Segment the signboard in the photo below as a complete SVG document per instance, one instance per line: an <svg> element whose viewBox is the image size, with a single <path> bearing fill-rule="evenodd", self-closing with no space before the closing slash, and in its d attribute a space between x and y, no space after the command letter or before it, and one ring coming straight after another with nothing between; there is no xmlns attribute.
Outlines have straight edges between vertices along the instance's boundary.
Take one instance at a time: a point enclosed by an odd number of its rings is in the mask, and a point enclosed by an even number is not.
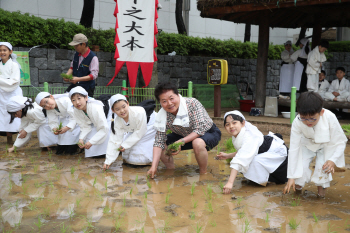
<svg viewBox="0 0 350 233"><path fill-rule="evenodd" d="M228 75L228 70L227 61L222 59L214 59L208 61L208 66L207 73L208 71L207 77L208 83L212 85L220 85L225 84L227 83Z"/></svg>
<svg viewBox="0 0 350 233"><path fill-rule="evenodd" d="M20 72L21 72L20 85L21 86L29 86L31 85L30 76L29 56L29 53L24 51L13 51L13 53L17 55L17 60L21 67Z"/></svg>

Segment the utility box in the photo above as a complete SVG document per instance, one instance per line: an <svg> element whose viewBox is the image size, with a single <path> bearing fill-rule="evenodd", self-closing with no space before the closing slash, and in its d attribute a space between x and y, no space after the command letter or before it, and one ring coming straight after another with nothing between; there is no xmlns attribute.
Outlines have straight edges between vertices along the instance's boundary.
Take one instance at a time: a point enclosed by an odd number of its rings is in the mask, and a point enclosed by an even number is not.
<svg viewBox="0 0 350 233"><path fill-rule="evenodd" d="M220 85L227 84L228 76L228 64L226 60L222 59L213 59L208 61L207 72L207 78L208 84L213 85Z"/></svg>

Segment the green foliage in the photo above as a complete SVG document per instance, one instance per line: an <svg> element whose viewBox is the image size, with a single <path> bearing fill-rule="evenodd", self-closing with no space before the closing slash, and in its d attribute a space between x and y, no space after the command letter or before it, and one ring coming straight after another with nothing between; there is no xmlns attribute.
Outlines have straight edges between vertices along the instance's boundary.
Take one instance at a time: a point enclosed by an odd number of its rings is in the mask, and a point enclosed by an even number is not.
<svg viewBox="0 0 350 233"><path fill-rule="evenodd" d="M343 125L341 126L345 134L345 135L349 136L350 134L350 124L346 124L348 125Z"/></svg>
<svg viewBox="0 0 350 233"><path fill-rule="evenodd" d="M297 228L299 225L301 221L299 221L299 224L296 219L292 218L291 218L288 224L291 229L293 230L297 229Z"/></svg>
<svg viewBox="0 0 350 233"><path fill-rule="evenodd" d="M232 142L231 136L230 138L226 139L224 142L225 149L226 151L224 152L228 153L232 153L236 152L236 150ZM229 158L225 160L227 161L225 162L230 163L232 159L232 158Z"/></svg>
<svg viewBox="0 0 350 233"><path fill-rule="evenodd" d="M178 151L180 146L184 145L183 144L182 142L178 142L176 143L175 141L175 143L168 145L167 152L167 154L170 154Z"/></svg>
<svg viewBox="0 0 350 233"><path fill-rule="evenodd" d="M73 75L72 74L68 75L64 73L61 73L61 77L66 79L71 80L73 79Z"/></svg>

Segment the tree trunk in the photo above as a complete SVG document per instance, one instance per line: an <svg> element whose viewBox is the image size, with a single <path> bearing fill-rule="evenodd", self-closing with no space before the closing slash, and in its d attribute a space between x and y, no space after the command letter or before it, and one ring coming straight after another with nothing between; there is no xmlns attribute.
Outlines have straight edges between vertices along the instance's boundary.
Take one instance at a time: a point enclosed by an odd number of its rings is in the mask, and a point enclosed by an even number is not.
<svg viewBox="0 0 350 233"><path fill-rule="evenodd" d="M305 36L307 28L304 27L300 29L299 37L295 45L298 46L299 46L300 42L301 39L305 38Z"/></svg>
<svg viewBox="0 0 350 233"><path fill-rule="evenodd" d="M176 23L178 31L179 34L183 34L187 35L186 29L183 18L182 13L183 0L176 0L176 7L175 11Z"/></svg>
<svg viewBox="0 0 350 233"><path fill-rule="evenodd" d="M80 24L86 27L87 28L91 28L92 26L94 16L94 12L95 0L84 0L84 4L80 21Z"/></svg>
<svg viewBox="0 0 350 233"><path fill-rule="evenodd" d="M250 41L251 33L251 24L246 24L245 27L244 42Z"/></svg>
<svg viewBox="0 0 350 233"><path fill-rule="evenodd" d="M321 41L322 27L320 23L316 23L313 28L312 43L312 49L313 49L320 44Z"/></svg>

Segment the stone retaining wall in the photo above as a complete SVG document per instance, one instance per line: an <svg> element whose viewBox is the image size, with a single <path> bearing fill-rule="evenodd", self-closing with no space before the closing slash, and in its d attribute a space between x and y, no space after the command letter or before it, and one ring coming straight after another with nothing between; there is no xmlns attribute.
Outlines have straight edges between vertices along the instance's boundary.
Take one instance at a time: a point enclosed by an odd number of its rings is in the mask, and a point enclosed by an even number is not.
<svg viewBox="0 0 350 233"><path fill-rule="evenodd" d="M68 83L64 83L60 76L61 72L65 72L69 69L74 50L57 49L35 48L30 51L30 59L31 81L33 86L43 86L43 82L48 82L52 86L68 86ZM202 57L178 56L158 55L158 62L157 66L158 74L158 81L170 81L175 83L181 88L186 88L189 80L196 84L203 84L207 83L207 75L206 73L208 60L215 58L213 57ZM235 84L240 81L247 81L255 92L256 80L256 59L227 58L229 68L228 79L228 84ZM105 86L114 74L115 61L113 59L114 53L104 52L96 52L100 62L99 76L97 79L97 85ZM342 65L346 70L347 76L350 76L350 53L333 53L333 57L328 60L324 65L327 75L327 79L331 81L335 78L335 68ZM280 68L281 60L268 60L268 69L266 89L266 94L270 96L274 96L278 95ZM123 80L127 79L127 71L125 65L112 85L121 86ZM14 51L28 51L30 48L15 47Z"/></svg>

